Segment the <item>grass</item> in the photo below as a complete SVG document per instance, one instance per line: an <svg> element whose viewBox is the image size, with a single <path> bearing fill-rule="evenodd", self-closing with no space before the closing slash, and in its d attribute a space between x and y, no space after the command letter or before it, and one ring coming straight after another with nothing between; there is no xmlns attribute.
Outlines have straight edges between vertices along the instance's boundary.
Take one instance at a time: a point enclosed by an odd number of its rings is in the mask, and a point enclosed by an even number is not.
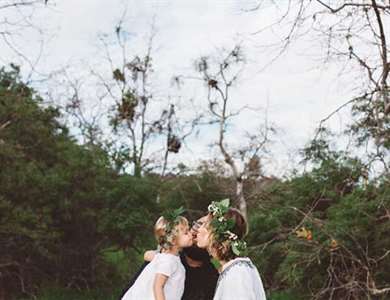
<svg viewBox="0 0 390 300"><path fill-rule="evenodd" d="M72 290L60 288L47 288L42 291L40 295L37 296L36 300L118 300L121 292L121 290L118 290L110 292L103 292L99 290L81 291ZM24 298L19 300L28 300Z"/></svg>
<svg viewBox="0 0 390 300"><path fill-rule="evenodd" d="M119 298L125 285L119 280L118 285L114 290L100 290L102 289L85 290L81 291L73 289L69 289L58 287L47 287L42 289L35 299L38 300L119 300ZM111 249L107 249L103 254L104 260L116 269L121 278L125 278L125 282L130 275L130 270L136 270L142 262L142 256L130 262L125 252ZM276 292L272 292L267 298L267 300L301 300L303 299L289 291L278 291ZM17 300L31 300L31 298L21 298ZM133 259L137 255L132 255Z"/></svg>
<svg viewBox="0 0 390 300"><path fill-rule="evenodd" d="M106 286L113 286L113 281L116 287L112 290L108 289L99 289L99 288L88 290L67 289L62 287L52 286L48 282L40 291L35 300L118 300L126 283L134 272L138 269L142 262L142 257L133 253L127 255L124 251L120 251L113 249L107 249L102 254L104 261L109 265L115 269L116 278L111 278L111 282L107 282ZM20 298L17 300L30 300L33 298ZM132 261L127 257L133 257Z"/></svg>
<svg viewBox="0 0 390 300"><path fill-rule="evenodd" d="M103 292L99 290L82 291L78 291L60 288L50 288L43 290L41 294L35 300L119 300L120 295L122 291L119 289L111 292ZM283 292L273 292L266 300L301 300L303 299L287 291ZM19 299L22 300L28 300L26 299Z"/></svg>

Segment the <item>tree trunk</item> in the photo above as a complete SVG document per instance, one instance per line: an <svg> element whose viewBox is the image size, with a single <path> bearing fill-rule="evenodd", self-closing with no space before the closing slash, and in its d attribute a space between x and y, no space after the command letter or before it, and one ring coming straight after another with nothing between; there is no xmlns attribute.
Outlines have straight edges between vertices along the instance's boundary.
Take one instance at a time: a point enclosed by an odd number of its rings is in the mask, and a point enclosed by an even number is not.
<svg viewBox="0 0 390 300"><path fill-rule="evenodd" d="M247 205L246 200L244 196L243 182L242 178L237 178L236 181L236 200L240 211L243 215L246 220L247 220Z"/></svg>
<svg viewBox="0 0 390 300"><path fill-rule="evenodd" d="M142 170L141 164L137 162L137 163L134 164L134 176L138 178L142 177L141 176Z"/></svg>

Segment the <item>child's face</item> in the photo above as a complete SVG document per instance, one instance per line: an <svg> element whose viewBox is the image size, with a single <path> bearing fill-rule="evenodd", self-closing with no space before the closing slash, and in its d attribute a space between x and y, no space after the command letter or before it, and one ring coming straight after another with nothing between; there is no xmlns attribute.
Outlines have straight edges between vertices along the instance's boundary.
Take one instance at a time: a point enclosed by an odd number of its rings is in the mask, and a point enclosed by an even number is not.
<svg viewBox="0 0 390 300"><path fill-rule="evenodd" d="M178 233L176 241L178 247L183 248L192 246L193 242L193 240L192 235L188 226L180 225L178 227Z"/></svg>

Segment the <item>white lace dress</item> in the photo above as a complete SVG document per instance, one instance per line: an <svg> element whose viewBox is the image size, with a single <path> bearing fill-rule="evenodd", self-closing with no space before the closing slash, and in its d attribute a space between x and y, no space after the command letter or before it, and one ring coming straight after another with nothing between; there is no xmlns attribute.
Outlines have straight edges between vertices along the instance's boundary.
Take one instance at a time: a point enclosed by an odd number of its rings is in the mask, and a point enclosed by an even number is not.
<svg viewBox="0 0 390 300"><path fill-rule="evenodd" d="M258 270L254 265L249 258L240 257L230 261L223 266L221 273L219 277L215 294L213 300L266 300L265 292L263 286Z"/></svg>
<svg viewBox="0 0 390 300"><path fill-rule="evenodd" d="M170 254L158 253L152 261L152 262L147 265L135 282L125 294L122 298L122 300L155 300L153 289L154 280L157 273L162 274L169 277L164 287L164 292L166 300L180 300L184 291L185 273L185 269L181 262L180 257Z"/></svg>

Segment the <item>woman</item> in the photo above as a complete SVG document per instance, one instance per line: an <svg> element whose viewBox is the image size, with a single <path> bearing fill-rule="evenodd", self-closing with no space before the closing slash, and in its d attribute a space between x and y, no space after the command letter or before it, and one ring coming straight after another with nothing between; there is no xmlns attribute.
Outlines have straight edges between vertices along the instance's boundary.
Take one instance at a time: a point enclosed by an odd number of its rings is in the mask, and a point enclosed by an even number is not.
<svg viewBox="0 0 390 300"><path fill-rule="evenodd" d="M219 261L221 265L219 278L214 298L214 300L265 300L266 298L262 282L257 269L248 257L243 257L246 250L246 244L243 239L247 232L247 224L244 217L237 209L229 208L229 200L227 199L220 202L213 202L209 207L209 213L207 216L207 221L198 229L197 240L198 246L206 249L213 258Z"/></svg>

